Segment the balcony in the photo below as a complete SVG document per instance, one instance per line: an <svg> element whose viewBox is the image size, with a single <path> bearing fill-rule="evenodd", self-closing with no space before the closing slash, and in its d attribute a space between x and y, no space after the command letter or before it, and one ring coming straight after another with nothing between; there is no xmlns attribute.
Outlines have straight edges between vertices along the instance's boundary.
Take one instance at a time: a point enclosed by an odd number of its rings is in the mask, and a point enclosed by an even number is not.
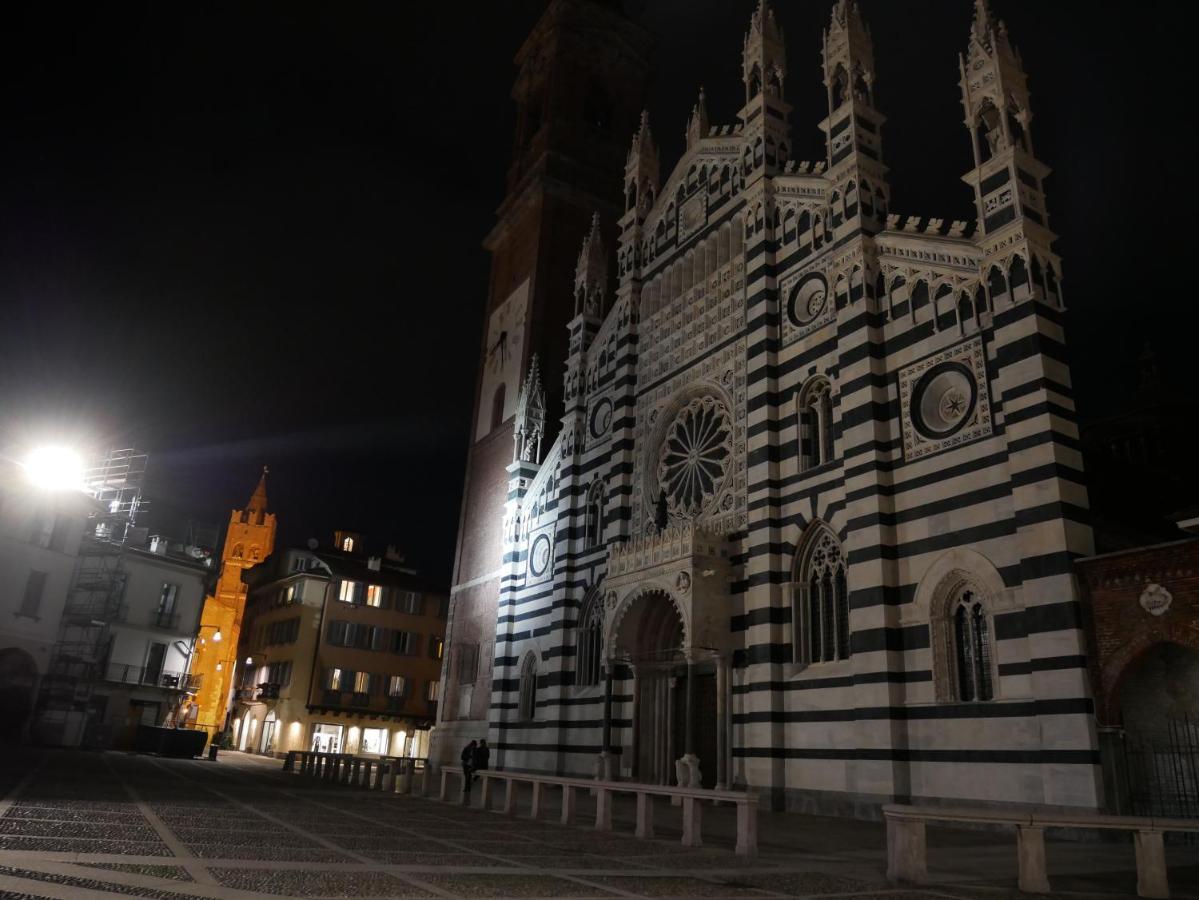
<svg viewBox="0 0 1199 900"><path fill-rule="evenodd" d="M147 686L180 691L199 689L200 677L183 672L158 669L114 663L106 665L102 680L123 684Z"/></svg>

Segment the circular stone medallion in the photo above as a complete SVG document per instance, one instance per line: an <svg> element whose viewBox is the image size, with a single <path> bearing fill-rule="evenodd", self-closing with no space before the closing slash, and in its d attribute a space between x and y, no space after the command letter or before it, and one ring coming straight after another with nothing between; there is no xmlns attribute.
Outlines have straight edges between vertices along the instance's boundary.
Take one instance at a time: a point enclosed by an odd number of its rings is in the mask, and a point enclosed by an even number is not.
<svg viewBox="0 0 1199 900"><path fill-rule="evenodd" d="M592 438L600 438L607 434L611 422L613 407L611 400L607 398L603 398L596 402L591 415L589 429Z"/></svg>
<svg viewBox="0 0 1199 900"><path fill-rule="evenodd" d="M787 314L792 323L797 326L803 326L812 323L823 311L827 303L827 281L820 272L812 272L802 278L790 291L787 303Z"/></svg>
<svg viewBox="0 0 1199 900"><path fill-rule="evenodd" d="M529 561L530 572L536 577L540 577L547 572L552 556L552 550L550 538L545 533L536 537L530 552Z"/></svg>
<svg viewBox="0 0 1199 900"><path fill-rule="evenodd" d="M910 413L913 424L918 432L927 439L933 440L949 437L965 426L969 421L976 407L978 390L972 371L966 366L957 362L947 362L932 368L921 376L914 389Z"/></svg>

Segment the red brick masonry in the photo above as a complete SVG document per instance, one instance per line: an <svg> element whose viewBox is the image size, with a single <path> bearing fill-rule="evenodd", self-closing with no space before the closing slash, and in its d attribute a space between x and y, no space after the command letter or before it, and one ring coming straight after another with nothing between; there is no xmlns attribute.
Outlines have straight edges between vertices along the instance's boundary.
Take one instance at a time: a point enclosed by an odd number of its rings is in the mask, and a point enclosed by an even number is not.
<svg viewBox="0 0 1199 900"><path fill-rule="evenodd" d="M1120 681L1130 664L1154 644L1170 642L1199 651L1199 538L1080 559L1075 563L1085 602L1090 646L1089 666L1096 698L1096 715L1100 725L1118 725L1117 693ZM1142 605L1143 596L1148 607L1159 608L1168 598L1170 604L1156 616ZM1151 588L1156 585L1167 593Z"/></svg>

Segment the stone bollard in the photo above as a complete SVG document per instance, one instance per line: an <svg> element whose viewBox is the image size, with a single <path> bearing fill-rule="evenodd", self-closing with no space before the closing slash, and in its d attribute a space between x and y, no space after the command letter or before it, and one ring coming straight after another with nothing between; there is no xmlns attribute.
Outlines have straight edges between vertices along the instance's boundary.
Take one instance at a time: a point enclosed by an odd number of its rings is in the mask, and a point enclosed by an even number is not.
<svg viewBox="0 0 1199 900"><path fill-rule="evenodd" d="M286 772L293 772L297 753L294 751L289 751L286 755L284 762L283 771Z"/></svg>

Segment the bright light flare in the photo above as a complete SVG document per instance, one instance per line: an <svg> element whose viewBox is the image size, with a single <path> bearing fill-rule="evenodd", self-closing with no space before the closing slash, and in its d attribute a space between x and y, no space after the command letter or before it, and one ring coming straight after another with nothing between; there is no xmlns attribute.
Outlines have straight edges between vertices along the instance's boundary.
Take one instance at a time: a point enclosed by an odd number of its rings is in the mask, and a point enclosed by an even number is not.
<svg viewBox="0 0 1199 900"><path fill-rule="evenodd" d="M22 464L26 477L33 485L46 490L82 490L84 466L81 456L73 450L64 446L45 446L34 449Z"/></svg>

